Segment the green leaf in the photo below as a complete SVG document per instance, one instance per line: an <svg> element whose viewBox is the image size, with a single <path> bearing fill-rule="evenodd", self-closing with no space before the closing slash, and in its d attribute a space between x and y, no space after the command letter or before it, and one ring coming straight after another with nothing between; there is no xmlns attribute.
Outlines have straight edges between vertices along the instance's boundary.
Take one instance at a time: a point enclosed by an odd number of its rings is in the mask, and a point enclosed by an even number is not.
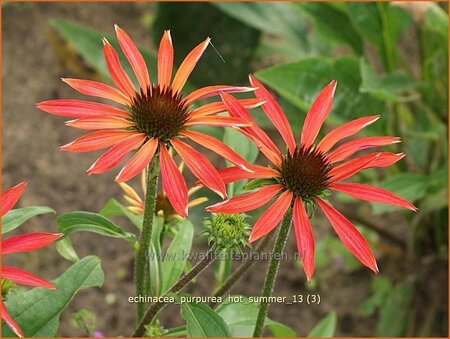
<svg viewBox="0 0 450 339"><path fill-rule="evenodd" d="M49 213L55 213L55 211L49 207L43 206L30 206L22 208L15 209L10 211L2 217L2 224L1 233L4 234L9 232L17 228L31 218L38 215Z"/></svg>
<svg viewBox="0 0 450 339"><path fill-rule="evenodd" d="M294 6L302 13L306 14L313 22L314 26L321 37L331 42L347 44L358 54L363 54L363 43L361 37L352 24L347 12L345 9L339 8L330 3L304 2L298 2L291 4Z"/></svg>
<svg viewBox="0 0 450 339"><path fill-rule="evenodd" d="M206 304L186 303L181 304L181 315L184 320L186 320L187 326L187 337L229 337L230 333L227 325L222 317L208 306Z"/></svg>
<svg viewBox="0 0 450 339"><path fill-rule="evenodd" d="M66 259L73 262L79 261L79 257L74 249L70 239L71 238L65 237L60 239L56 242L56 248L59 254Z"/></svg>
<svg viewBox="0 0 450 339"><path fill-rule="evenodd" d="M164 225L164 220L162 217L154 216L152 234L151 245L149 251L149 276L147 290L151 295L158 296L162 295L163 277L162 267L161 246L161 233L163 229Z"/></svg>
<svg viewBox="0 0 450 339"><path fill-rule="evenodd" d="M179 222L179 231L170 244L164 256L164 259L162 263L163 283L162 293L168 291L173 284L176 283L183 272L191 249L193 239L194 231L192 223L189 220L185 219Z"/></svg>
<svg viewBox="0 0 450 339"><path fill-rule="evenodd" d="M95 233L111 237L121 238L124 239L133 245L137 242L134 234L124 231L110 220L99 214L81 211L76 211L63 214L57 217L58 229L67 236L75 232L86 231Z"/></svg>
<svg viewBox="0 0 450 339"><path fill-rule="evenodd" d="M142 226L142 217L135 214L130 211L122 204L112 197L105 205L99 213L100 214L107 218L114 216L125 216L140 230Z"/></svg>
<svg viewBox="0 0 450 339"><path fill-rule="evenodd" d="M333 337L335 332L336 326L336 314L333 310L316 325L315 326L308 335L308 337L313 337L324 338Z"/></svg>
<svg viewBox="0 0 450 339"><path fill-rule="evenodd" d="M57 288L55 291L42 288L35 288L24 293L12 294L5 303L7 309L12 317L22 329L26 337L54 337L57 332L61 313L68 305L74 297L80 290L92 287L99 287L103 285L104 279L104 274L100 265L100 258L93 256L88 256L79 261L72 266L58 278L52 281ZM14 337L14 335L7 325L3 323L2 330L2 337Z"/></svg>
<svg viewBox="0 0 450 339"><path fill-rule="evenodd" d="M287 337L297 337L295 331L286 325L283 324L272 320L270 319L266 319L266 326L275 338L276 337L284 338Z"/></svg>

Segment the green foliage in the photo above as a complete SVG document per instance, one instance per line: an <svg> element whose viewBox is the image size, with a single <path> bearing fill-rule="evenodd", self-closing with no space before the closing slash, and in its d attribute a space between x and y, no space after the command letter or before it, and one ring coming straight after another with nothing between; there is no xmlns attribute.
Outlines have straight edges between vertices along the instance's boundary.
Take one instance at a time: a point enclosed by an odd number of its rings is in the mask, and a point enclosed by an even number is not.
<svg viewBox="0 0 450 339"><path fill-rule="evenodd" d="M36 288L24 293L16 293L11 295L5 303L6 307L13 318L21 328L26 337L52 337L56 335L59 325L59 320L61 313L68 305L74 297L80 290L92 287L99 287L103 285L104 275L100 265L100 259L94 256L88 256L79 261L72 266L58 278L53 281L57 289L53 291L48 289L40 288ZM3 323L2 328L2 337L14 337L14 335L7 325Z"/></svg>
<svg viewBox="0 0 450 339"><path fill-rule="evenodd" d="M20 208L11 210L6 214L2 218L2 222L1 233L5 234L17 228L31 218L35 216L44 214L49 213L55 213L55 211L49 207L43 206L27 206L29 207Z"/></svg>
<svg viewBox="0 0 450 339"><path fill-rule="evenodd" d="M333 311L326 316L317 324L315 326L308 335L308 337L317 338L333 337L335 332L336 326L337 317L335 312Z"/></svg>
<svg viewBox="0 0 450 339"><path fill-rule="evenodd" d="M105 217L108 218L115 216L123 216L127 218L140 230L142 226L142 217L135 214L130 211L122 204L112 197L104 206L99 213L100 214Z"/></svg>
<svg viewBox="0 0 450 339"><path fill-rule="evenodd" d="M188 337L229 337L230 335L229 329L223 318L217 313L205 304L199 303L183 303L181 306L181 315L184 320L186 320L186 332Z"/></svg>

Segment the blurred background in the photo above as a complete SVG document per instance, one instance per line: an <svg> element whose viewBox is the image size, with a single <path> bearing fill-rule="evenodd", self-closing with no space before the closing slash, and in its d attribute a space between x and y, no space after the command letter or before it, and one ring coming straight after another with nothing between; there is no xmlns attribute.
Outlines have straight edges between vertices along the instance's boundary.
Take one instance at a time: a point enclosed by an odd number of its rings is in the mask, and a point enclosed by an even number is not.
<svg viewBox="0 0 450 339"><path fill-rule="evenodd" d="M399 135L403 142L390 147L389 151L404 152L408 155L396 166L381 171L369 170L360 174L358 180L386 188L413 202L420 210L414 213L378 204L365 203L339 196L332 201L367 237L379 261L380 274L376 275L365 269L346 251L320 213L314 217L313 226L316 239L316 272L313 282L308 284L298 261L282 262L274 294L281 296L312 293L321 296L320 305L295 305L273 304L268 312L271 318L288 326L299 336L305 336L325 316L333 314L334 336L448 336L448 24L447 4L429 2L363 3L2 3L3 74L2 111L2 189L26 180L30 183L17 206L48 205L60 213L76 210L99 211L111 197L123 202L120 187L113 182L118 169L99 176L86 176L85 171L100 154L79 154L59 152L58 148L82 134L64 126L63 119L45 114L34 107L35 103L48 99L83 98L60 81L61 76L109 81L102 54L101 36L114 43L114 23L125 29L145 54L150 69L154 71L157 48L164 29L172 30L176 66L194 46L209 36L213 40L190 78L189 89L212 84L247 84L247 73L253 73L274 92L291 122L295 134L299 135L305 114L317 93L334 78L338 81L335 103L321 134L346 121L367 115L380 114L382 118L363 132L367 135ZM86 336L90 330L99 330L106 336L129 335L134 327L134 306L126 301L134 292L132 277L133 253L124 242L91 234L77 233L70 237L80 257L95 253L101 258L106 277L104 287L81 291L63 314L58 336ZM71 264L52 248L4 259L48 279L54 279ZM259 295L268 262L258 262L244 279L233 288L233 294ZM247 157L256 157L256 151L236 134L211 127L207 132L228 142ZM195 295L208 295L217 279L217 267L208 269L187 291ZM31 219L20 231L56 231L55 215L47 215ZM177 306L172 305L162 312L161 325L171 327L182 324ZM253 110L257 120L278 143L282 140L259 110ZM203 205L191 210L197 236L204 215ZM200 252L206 249L205 239L195 236L193 251ZM285 250L292 255L297 251L292 235ZM214 202L218 199L206 191L196 193ZM218 167L226 166L224 162L208 153ZM123 227L133 230L127 219L118 219ZM130 183L139 190L139 179ZM188 175L188 185L195 181Z"/></svg>

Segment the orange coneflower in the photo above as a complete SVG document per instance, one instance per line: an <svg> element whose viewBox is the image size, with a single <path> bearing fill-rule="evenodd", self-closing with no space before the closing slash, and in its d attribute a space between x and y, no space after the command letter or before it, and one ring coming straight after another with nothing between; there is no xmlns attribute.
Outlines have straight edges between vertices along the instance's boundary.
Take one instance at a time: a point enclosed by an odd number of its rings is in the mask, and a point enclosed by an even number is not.
<svg viewBox="0 0 450 339"><path fill-rule="evenodd" d="M94 81L74 79L62 79L71 87L81 93L114 101L125 106L125 110L100 103L88 101L66 99L45 101L38 104L37 107L51 114L75 118L65 125L84 130L95 130L60 148L65 151L78 152L94 151L110 147L87 171L90 174L102 173L116 166L133 150L138 150L126 163L115 179L119 182L128 181L142 171L151 161L155 154L159 154L163 188L176 212L183 216L187 216L187 189L186 184L169 151L172 146L190 170L203 184L225 198L225 186L220 176L207 158L180 139L189 139L215 152L236 165L246 169L247 164L245 160L220 141L203 133L189 130L190 126L203 125L229 127L236 127L248 125L244 119L226 116L216 116L216 114L227 111L222 101L212 102L196 108L191 106L199 100L225 93L252 91L252 88L218 85L201 88L184 97L181 92L196 64L210 42L209 37L192 50L183 61L172 81L173 56L174 52L169 31L165 31L159 47L158 58L158 83L152 83L143 57L127 33L116 25L115 30L121 48L136 76L139 86L138 92L129 77L120 64L117 53L107 40L103 39L103 52L110 75L117 88ZM259 102L255 99L241 99L241 104L248 108L257 106Z"/></svg>
<svg viewBox="0 0 450 339"><path fill-rule="evenodd" d="M332 82L321 91L312 106L305 119L299 143L296 142L287 119L280 107L270 93L254 77L250 76L251 85L258 88L255 91L256 97L264 101L262 109L280 133L287 146L287 152L284 156L269 137L256 125L240 129L244 134L254 141L263 154L274 164L269 167L253 166L254 173L245 172L237 167L229 167L220 171L223 179L226 183L244 179L260 178L259 184L264 186L255 191L237 196L207 208L210 212L225 213L241 213L258 208L277 196L275 201L261 216L254 226L249 241L254 241L272 231L291 206L293 210L293 220L299 255L306 275L309 281L314 273L314 241L306 205L318 204L343 243L355 257L374 272L378 271L376 261L366 241L354 225L324 199L329 190L343 192L358 199L386 203L415 211L416 209L411 203L383 189L360 183L343 183L342 181L367 168L390 166L404 157L403 153L397 154L386 152L371 153L348 160L356 151L399 142L399 138L386 136L358 138L344 143L330 151L341 140L355 134L363 128L376 121L380 116L363 117L349 122L331 131L316 146L314 142L321 127L331 109L336 82ZM222 98L232 116L252 120L251 116L240 103L230 96L223 94Z"/></svg>
<svg viewBox="0 0 450 339"><path fill-rule="evenodd" d="M64 234L44 233L28 233L30 234L17 235L1 241L1 255L12 253L25 252L33 251L44 247L52 243ZM51 289L57 289L52 283L38 277L28 272L15 267L7 266L2 265L0 277L13 282L17 284L36 287L41 287ZM21 196L27 183L23 182L19 184L3 192L2 192L0 201L1 205L1 216L3 216L12 209ZM2 299L0 302L0 309L1 317L18 337L25 337L20 328L8 313Z"/></svg>

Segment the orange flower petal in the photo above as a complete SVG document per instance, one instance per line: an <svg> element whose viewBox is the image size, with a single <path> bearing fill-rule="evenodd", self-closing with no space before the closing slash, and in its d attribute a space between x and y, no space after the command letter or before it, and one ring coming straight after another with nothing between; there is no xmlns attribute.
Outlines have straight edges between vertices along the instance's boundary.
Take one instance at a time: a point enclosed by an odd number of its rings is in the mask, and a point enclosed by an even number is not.
<svg viewBox="0 0 450 339"><path fill-rule="evenodd" d="M97 131L89 133L59 148L64 151L77 152L88 152L103 149L113 145L121 141L130 137L136 133L135 131L123 130L107 130L103 131Z"/></svg>
<svg viewBox="0 0 450 339"><path fill-rule="evenodd" d="M188 78L195 67L198 61L202 55L209 44L211 39L207 38L204 42L201 43L192 50L186 57L180 66L175 76L171 87L172 87L174 93L180 92L184 86Z"/></svg>
<svg viewBox="0 0 450 339"><path fill-rule="evenodd" d="M121 104L126 105L130 105L130 99L126 96L120 91L110 86L99 82L87 80L66 78L62 78L62 80L75 90L83 94L90 96L98 97L114 101Z"/></svg>
<svg viewBox="0 0 450 339"><path fill-rule="evenodd" d="M122 29L115 25L115 29L118 41L121 48L123 52L130 64L135 74L141 89L144 93L150 86L150 80L147 67L144 59L142 55L132 40L126 32Z"/></svg>
<svg viewBox="0 0 450 339"><path fill-rule="evenodd" d="M23 338L24 336L23 332L22 331L15 321L12 318L7 311L7 310L2 300L0 300L0 309L1 317L7 324L15 334L19 337Z"/></svg>
<svg viewBox="0 0 450 339"><path fill-rule="evenodd" d="M185 101L187 105L189 105L198 100L204 99L209 97L218 95L222 93L231 93L248 92L254 90L254 88L250 87L233 86L223 85L215 85L213 86L209 86L198 89L186 96Z"/></svg>
<svg viewBox="0 0 450 339"><path fill-rule="evenodd" d="M182 175L176 164L168 152L164 144L160 144L160 158L162 185L167 197L175 211L182 217L187 217L188 213L188 192L186 184Z"/></svg>
<svg viewBox="0 0 450 339"><path fill-rule="evenodd" d="M158 145L158 141L156 138L152 138L144 143L144 144L136 153L125 165L116 177L115 181L120 183L131 179L137 175L149 164L153 157L157 149Z"/></svg>
<svg viewBox="0 0 450 339"><path fill-rule="evenodd" d="M190 114L192 117L207 116L220 113L223 113L227 111L225 104L221 101L218 102L208 103L193 110ZM252 98L250 99L240 99L239 102L244 108L249 109L257 107L263 104L259 99Z"/></svg>
<svg viewBox="0 0 450 339"><path fill-rule="evenodd" d="M259 178L275 178L280 176L279 172L271 168L252 164L250 168L252 172L247 171L240 168L236 166L224 168L218 171L223 180L225 184L241 180Z"/></svg>
<svg viewBox="0 0 450 339"><path fill-rule="evenodd" d="M308 281L311 281L314 271L314 254L315 246L313 234L310 221L308 217L302 200L299 197L295 199L293 210L293 221L297 245L299 256Z"/></svg>
<svg viewBox="0 0 450 339"><path fill-rule="evenodd" d="M271 232L279 223L285 214L289 207L292 201L293 195L292 191L284 191L272 205L263 213L255 224L250 235L249 242L253 242L265 235Z"/></svg>
<svg viewBox="0 0 450 339"><path fill-rule="evenodd" d="M85 130L113 129L117 129L130 127L135 126L135 123L130 120L118 117L112 116L96 116L92 117L85 117L65 122L66 125L72 127Z"/></svg>
<svg viewBox="0 0 450 339"><path fill-rule="evenodd" d="M54 115L74 118L78 118L82 117L104 115L124 117L128 117L129 113L120 109L104 104L93 102L80 100L66 99L59 99L55 100L44 101L36 105L36 107L46 112Z"/></svg>
<svg viewBox="0 0 450 339"><path fill-rule="evenodd" d="M170 30L166 30L162 38L159 46L158 57L158 85L163 89L169 86L172 75L174 52L172 44L172 38L171 40Z"/></svg>
<svg viewBox="0 0 450 339"><path fill-rule="evenodd" d="M98 158L86 172L90 175L103 173L112 168L116 166L133 150L139 147L144 141L146 137L143 133L135 133L124 140L114 145Z"/></svg>
<svg viewBox="0 0 450 339"><path fill-rule="evenodd" d="M359 118L346 123L334 129L327 134L319 143L317 147L320 151L324 153L331 149L336 143L345 138L358 133L362 129L373 123L381 117L377 115L375 116L371 116Z"/></svg>
<svg viewBox="0 0 450 339"><path fill-rule="evenodd" d="M241 213L256 209L267 203L269 201L279 192L282 190L282 186L278 184L273 185L265 186L253 192L247 193L241 195L235 196L227 200L208 207L205 209L209 212L218 213Z"/></svg>
<svg viewBox="0 0 450 339"><path fill-rule="evenodd" d="M329 175L330 179L330 183L338 182L344 180L365 169L369 168L371 163L378 157L380 156L380 153L372 153L371 155L365 158L364 158L362 162L360 158L357 162L355 158L331 169L328 175Z"/></svg>
<svg viewBox="0 0 450 339"><path fill-rule="evenodd" d="M120 90L130 98L134 97L136 93L133 85L130 79L127 74L122 67L120 63L118 55L114 49L104 37L102 40L104 45L103 48L104 57L112 80Z"/></svg>
<svg viewBox="0 0 450 339"><path fill-rule="evenodd" d="M287 120L286 116L279 105L273 97L263 85L254 77L251 74L249 77L251 85L256 88L255 91L255 95L259 100L266 102L262 105L262 109L281 135L283 139L287 145L290 152L293 153L296 147L296 144L289 121Z"/></svg>
<svg viewBox="0 0 450 339"><path fill-rule="evenodd" d="M331 224L333 228L344 245L359 261L376 273L378 273L378 269L375 258L367 242L361 234L351 222L329 204L320 198L316 198L315 200Z"/></svg>
<svg viewBox="0 0 450 339"><path fill-rule="evenodd" d="M334 183L328 187L333 190L342 192L347 194L355 198L367 201L384 203L408 209L413 211L417 211L417 208L413 204L389 191L381 188L363 184L357 183Z"/></svg>
<svg viewBox="0 0 450 339"><path fill-rule="evenodd" d="M28 252L36 250L44 247L52 243L64 235L61 233L29 233L10 237L2 241L1 255L4 255L10 253L24 252Z"/></svg>
<svg viewBox="0 0 450 339"><path fill-rule="evenodd" d="M242 127L251 125L251 123L247 121L240 118L229 117L223 116L203 116L199 117L193 117L187 120L184 126L193 126L204 125L220 127Z"/></svg>
<svg viewBox="0 0 450 339"><path fill-rule="evenodd" d="M224 199L226 196L226 188L224 183L217 171L207 158L190 146L175 138L170 141L178 155L179 154L183 161L193 174L207 187L215 192Z"/></svg>
<svg viewBox="0 0 450 339"><path fill-rule="evenodd" d="M306 148L310 147L314 143L315 139L319 132L322 125L330 111L332 106L333 101L333 97L335 92L337 82L333 81L325 87L319 94L315 100L306 116L302 130L301 137L301 144Z"/></svg>
<svg viewBox="0 0 450 339"><path fill-rule="evenodd" d="M8 189L1 193L1 199L0 197L1 205L1 216L3 216L12 209L17 202L20 198L27 184L27 182L22 182L13 187Z"/></svg>
<svg viewBox="0 0 450 339"><path fill-rule="evenodd" d="M1 278L9 280L17 284L22 285L38 287L41 287L49 289L57 289L52 283L38 277L26 271L19 269L15 267L7 266L2 266L1 274Z"/></svg>

